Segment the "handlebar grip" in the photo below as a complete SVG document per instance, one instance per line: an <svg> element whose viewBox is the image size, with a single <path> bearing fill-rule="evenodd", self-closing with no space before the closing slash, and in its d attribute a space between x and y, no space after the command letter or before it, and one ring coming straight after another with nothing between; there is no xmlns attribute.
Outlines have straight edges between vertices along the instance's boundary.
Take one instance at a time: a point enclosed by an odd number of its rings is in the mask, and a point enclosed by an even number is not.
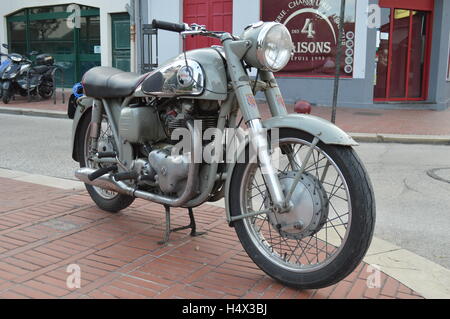
<svg viewBox="0 0 450 319"><path fill-rule="evenodd" d="M185 24L180 24L163 21L155 20L153 20L152 23L153 28L158 29L174 32L180 33L187 30Z"/></svg>

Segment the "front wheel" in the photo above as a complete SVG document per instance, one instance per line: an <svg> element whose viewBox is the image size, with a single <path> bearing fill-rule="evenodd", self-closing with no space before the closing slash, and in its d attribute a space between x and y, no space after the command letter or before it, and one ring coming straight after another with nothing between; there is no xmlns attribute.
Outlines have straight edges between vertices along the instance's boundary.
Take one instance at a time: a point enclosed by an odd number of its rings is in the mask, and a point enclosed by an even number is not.
<svg viewBox="0 0 450 319"><path fill-rule="evenodd" d="M267 274L284 284L292 287L304 289L317 289L335 284L350 274L362 260L371 242L375 220L375 201L371 183L367 173L352 147L319 144L315 147L307 163L305 162L313 140L312 136L299 130L281 129L279 133L279 142L272 147L271 152L272 163L277 170L281 185L285 194L291 190L297 178L299 182L293 191L291 202L293 206L290 211L282 213L267 212L272 204L259 164L248 161L237 165L232 176L229 198L231 216L237 216L266 211L266 213L234 222L236 232L244 248L252 260ZM300 169L302 166L306 168L302 174Z"/></svg>

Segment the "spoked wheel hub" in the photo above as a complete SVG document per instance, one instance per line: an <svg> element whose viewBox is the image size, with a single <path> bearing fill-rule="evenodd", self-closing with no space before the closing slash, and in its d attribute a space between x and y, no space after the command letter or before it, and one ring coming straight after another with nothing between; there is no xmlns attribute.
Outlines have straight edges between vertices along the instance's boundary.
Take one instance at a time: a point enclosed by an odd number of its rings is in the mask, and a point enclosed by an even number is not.
<svg viewBox="0 0 450 319"><path fill-rule="evenodd" d="M314 176L308 173L302 173L300 180L293 193L291 198L292 208L289 212L277 213L272 212L268 213L268 218L273 227L278 230L281 236L286 238L298 240L312 236L321 230L327 220L329 211L329 203L327 194L320 181ZM299 173L291 171L286 173L280 173L279 178L285 194L289 192L295 181Z"/></svg>

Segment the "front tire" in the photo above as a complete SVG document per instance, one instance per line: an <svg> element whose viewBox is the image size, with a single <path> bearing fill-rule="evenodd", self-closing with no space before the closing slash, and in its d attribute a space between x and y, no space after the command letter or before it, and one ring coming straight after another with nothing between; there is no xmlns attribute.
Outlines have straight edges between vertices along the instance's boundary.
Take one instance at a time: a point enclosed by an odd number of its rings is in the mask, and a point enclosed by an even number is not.
<svg viewBox="0 0 450 319"><path fill-rule="evenodd" d="M92 199L100 209L113 213L116 213L130 206L134 202L135 198L130 196L120 194L100 189L91 185L85 184L85 186L89 194ZM87 153L89 149L89 140L91 121L91 114L90 112L81 119L77 142L78 158L81 168L88 167L96 169L97 168L93 164L89 162ZM108 132L102 132L105 137Z"/></svg>
<svg viewBox="0 0 450 319"><path fill-rule="evenodd" d="M300 196L305 193L311 194L313 201L310 206L304 204L310 198L306 195L299 203L298 216L303 216L309 207L322 206L312 212L318 217L301 231L293 228L287 231L280 231L281 220L292 220L293 209L286 215L261 215L234 222L236 232L244 248L252 260L266 273L273 278L288 286L301 289L318 289L335 284L349 275L361 262L371 242L375 220L375 201L371 183L367 173L354 150L350 147L328 145L318 143L302 178L301 191L294 193ZM231 215L236 216L266 209L270 206L270 197L267 190L262 190L265 184L261 173L258 180L258 165L246 162L236 165L231 181L229 199ZM301 167L302 155L306 154L311 145L313 137L307 133L291 129L281 129L279 133L282 153L287 157L280 161L279 175L285 181ZM301 145L296 152L295 143ZM291 149L291 156L285 151ZM321 203L321 198L327 199ZM283 170L287 162L287 169ZM340 178L342 182L336 182Z"/></svg>

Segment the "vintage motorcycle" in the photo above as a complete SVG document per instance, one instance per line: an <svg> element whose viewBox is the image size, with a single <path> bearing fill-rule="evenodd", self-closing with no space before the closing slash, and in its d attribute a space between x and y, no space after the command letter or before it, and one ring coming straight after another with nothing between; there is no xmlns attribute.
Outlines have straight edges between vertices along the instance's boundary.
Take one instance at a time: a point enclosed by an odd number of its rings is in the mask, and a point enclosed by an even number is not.
<svg viewBox="0 0 450 319"><path fill-rule="evenodd" d="M375 200L368 174L353 148L357 143L342 130L321 118L300 114L288 114L283 98L273 73L282 70L292 58L293 44L289 31L283 24L258 22L247 27L240 37L224 32L207 31L206 26L169 23L154 20L154 28L181 33L182 37L205 36L220 39L222 45L185 52L148 74L138 75L107 67L97 67L87 72L82 81L84 96L72 101L74 117L73 132L73 158L81 164L75 176L84 183L94 202L104 211L117 212L130 206L136 197L164 205L166 213L166 231L162 244L167 243L170 232L191 228L191 236L198 236L192 209L205 203L225 200L227 222L234 228L243 247L254 262L267 274L286 285L299 288L319 288L335 284L351 273L361 261L371 242L375 220ZM191 224L185 227L172 229L170 223L170 207L188 208ZM265 94L271 118L263 121L255 97L257 91ZM206 148L212 150L213 160L204 160ZM249 77L251 67L258 70L256 80ZM239 147L229 150L234 140L239 141ZM239 130L243 120L249 131ZM179 148L180 141L187 142L188 147ZM181 138L177 130L189 132ZM216 134L207 133L212 128Z"/></svg>

